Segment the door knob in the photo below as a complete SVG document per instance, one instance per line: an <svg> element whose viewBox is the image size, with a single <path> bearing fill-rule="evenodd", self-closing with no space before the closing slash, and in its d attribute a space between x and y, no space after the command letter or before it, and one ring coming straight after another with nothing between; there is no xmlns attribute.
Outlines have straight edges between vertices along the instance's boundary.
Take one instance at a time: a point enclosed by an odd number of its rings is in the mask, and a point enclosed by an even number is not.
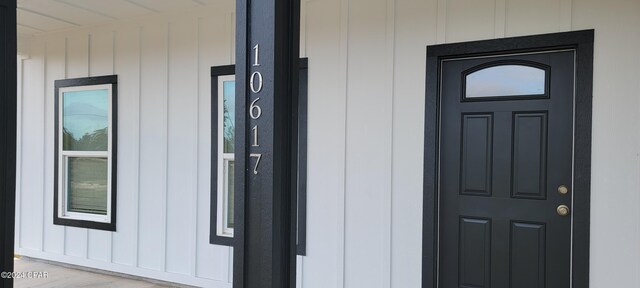
<svg viewBox="0 0 640 288"><path fill-rule="evenodd" d="M560 185L557 190L558 190L558 193L563 194L563 195L568 193L568 187L564 185Z"/></svg>
<svg viewBox="0 0 640 288"><path fill-rule="evenodd" d="M563 216L568 216L570 211L568 206L564 205L559 205L556 210L558 215Z"/></svg>

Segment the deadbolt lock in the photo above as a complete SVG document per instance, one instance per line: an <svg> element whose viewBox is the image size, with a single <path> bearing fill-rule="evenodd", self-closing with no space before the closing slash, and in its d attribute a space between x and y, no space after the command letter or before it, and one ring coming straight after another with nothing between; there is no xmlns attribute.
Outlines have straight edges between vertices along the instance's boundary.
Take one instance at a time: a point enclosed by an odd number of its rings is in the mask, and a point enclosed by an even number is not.
<svg viewBox="0 0 640 288"><path fill-rule="evenodd" d="M564 185L560 185L557 190L558 190L558 193L563 194L567 194L568 192L568 187Z"/></svg>
<svg viewBox="0 0 640 288"><path fill-rule="evenodd" d="M568 206L564 205L559 205L556 210L558 214L558 215L562 216L568 216L570 211Z"/></svg>

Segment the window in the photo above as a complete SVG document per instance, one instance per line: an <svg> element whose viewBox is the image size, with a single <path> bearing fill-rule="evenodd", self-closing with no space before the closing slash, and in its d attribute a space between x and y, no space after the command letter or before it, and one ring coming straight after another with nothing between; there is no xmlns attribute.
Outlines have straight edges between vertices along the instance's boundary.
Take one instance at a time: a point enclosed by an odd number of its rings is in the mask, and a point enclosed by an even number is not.
<svg viewBox="0 0 640 288"><path fill-rule="evenodd" d="M218 76L217 95L218 106L217 117L218 131L217 135L218 149L218 177L222 181L217 181L218 201L217 213L218 213L217 236L233 237L234 217L233 210L234 188L234 151L235 107L235 75Z"/></svg>
<svg viewBox="0 0 640 288"><path fill-rule="evenodd" d="M55 81L55 151L54 224L104 230L115 231L116 201L116 143L117 75L108 76L61 80Z"/></svg>
<svg viewBox="0 0 640 288"><path fill-rule="evenodd" d="M546 98L548 94L547 88L548 68L536 63L522 62L524 63L515 63L511 62L496 62L470 69L463 74L464 91L463 96L463 100L487 100L509 98L516 97L520 99L524 97L535 98Z"/></svg>
<svg viewBox="0 0 640 288"><path fill-rule="evenodd" d="M212 67L211 71L212 79L211 83L212 89L212 180L210 243L222 245L233 246L234 208L234 164L235 106L235 65L222 66ZM306 239L306 162L307 84L307 59L300 59L300 84L299 105L298 152L297 156L298 162L297 180L298 206L298 217L297 249L298 255L305 255Z"/></svg>

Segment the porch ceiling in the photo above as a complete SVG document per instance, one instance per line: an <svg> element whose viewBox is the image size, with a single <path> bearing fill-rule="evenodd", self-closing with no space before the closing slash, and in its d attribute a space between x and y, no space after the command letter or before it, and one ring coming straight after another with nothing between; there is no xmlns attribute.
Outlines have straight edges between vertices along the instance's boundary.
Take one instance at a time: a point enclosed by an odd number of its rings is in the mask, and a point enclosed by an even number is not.
<svg viewBox="0 0 640 288"><path fill-rule="evenodd" d="M17 0L17 31L19 39L45 33L68 29L94 25L129 18L157 13L162 13L187 9L199 6L205 6L222 0Z"/></svg>

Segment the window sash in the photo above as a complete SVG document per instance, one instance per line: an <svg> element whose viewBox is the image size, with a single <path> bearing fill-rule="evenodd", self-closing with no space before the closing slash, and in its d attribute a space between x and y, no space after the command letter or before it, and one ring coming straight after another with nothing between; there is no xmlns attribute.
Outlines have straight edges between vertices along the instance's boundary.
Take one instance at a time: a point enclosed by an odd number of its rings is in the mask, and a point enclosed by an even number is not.
<svg viewBox="0 0 640 288"><path fill-rule="evenodd" d="M217 160L218 173L217 178L217 201L216 234L219 236L232 238L234 234L234 230L233 227L229 227L229 222L233 219L228 219L229 203L229 185L228 181L229 171L229 163L235 160L234 153L224 153L224 82L235 81L235 75L222 75L218 77L218 84L217 99L218 103L217 120L218 129L217 142L218 143Z"/></svg>
<svg viewBox="0 0 640 288"><path fill-rule="evenodd" d="M58 218L65 219L82 220L105 223L111 223L112 207L112 149L113 143L112 139L113 133L113 129L112 84L102 84L100 85L95 85L77 86L60 88L58 94L58 156L58 203L55 204L58 206ZM108 112L108 147L107 151L76 151L64 150L63 140L64 122L64 96L65 92L85 91L87 90L107 90ZM107 207L106 215L68 211L69 188L68 185L69 174L68 170L69 166L68 162L69 158L107 158Z"/></svg>

